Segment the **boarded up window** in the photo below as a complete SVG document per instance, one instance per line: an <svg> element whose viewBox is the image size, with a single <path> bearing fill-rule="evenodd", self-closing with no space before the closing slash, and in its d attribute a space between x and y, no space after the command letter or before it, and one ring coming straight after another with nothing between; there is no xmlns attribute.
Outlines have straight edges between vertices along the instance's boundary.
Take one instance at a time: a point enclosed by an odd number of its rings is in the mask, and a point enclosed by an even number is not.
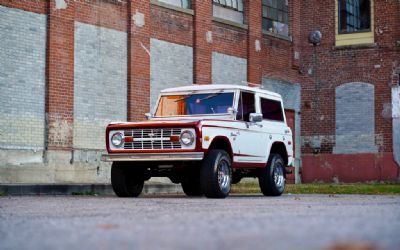
<svg viewBox="0 0 400 250"><path fill-rule="evenodd" d="M333 150L334 153L341 154L364 153L376 152L375 139L374 95L374 86L366 83L347 83L336 88L336 144Z"/></svg>

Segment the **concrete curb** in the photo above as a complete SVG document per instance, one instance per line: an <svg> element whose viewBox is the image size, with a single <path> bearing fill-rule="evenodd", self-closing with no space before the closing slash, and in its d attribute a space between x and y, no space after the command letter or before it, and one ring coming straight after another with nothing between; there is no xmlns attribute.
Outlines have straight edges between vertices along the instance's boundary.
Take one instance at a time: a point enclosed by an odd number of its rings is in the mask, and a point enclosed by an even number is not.
<svg viewBox="0 0 400 250"><path fill-rule="evenodd" d="M110 184L0 184L0 193L7 195L63 195L84 194L115 195L112 188ZM143 194L182 194L183 192L181 186L176 184L160 183L146 183L143 190Z"/></svg>

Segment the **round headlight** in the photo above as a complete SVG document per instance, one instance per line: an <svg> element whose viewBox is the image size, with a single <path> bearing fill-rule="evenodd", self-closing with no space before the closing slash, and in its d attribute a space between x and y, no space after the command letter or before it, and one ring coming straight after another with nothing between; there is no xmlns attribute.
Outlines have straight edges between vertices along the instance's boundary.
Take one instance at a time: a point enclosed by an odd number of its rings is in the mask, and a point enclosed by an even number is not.
<svg viewBox="0 0 400 250"><path fill-rule="evenodd" d="M118 132L114 134L113 134L111 138L111 143L116 147L121 147L124 141L124 137L122 133Z"/></svg>
<svg viewBox="0 0 400 250"><path fill-rule="evenodd" d="M193 144L195 138L193 133L191 131L187 130L186 130L182 132L180 136L180 142L185 145L187 146L191 146L189 145Z"/></svg>

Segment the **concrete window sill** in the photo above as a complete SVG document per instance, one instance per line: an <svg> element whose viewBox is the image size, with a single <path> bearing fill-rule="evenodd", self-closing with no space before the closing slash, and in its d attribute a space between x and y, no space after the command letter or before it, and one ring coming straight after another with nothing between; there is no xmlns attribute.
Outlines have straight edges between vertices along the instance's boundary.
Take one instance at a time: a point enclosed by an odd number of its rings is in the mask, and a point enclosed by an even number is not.
<svg viewBox="0 0 400 250"><path fill-rule="evenodd" d="M274 33L264 30L262 31L263 35L269 36L280 39L290 42L292 42L293 41L291 36L287 36L281 35Z"/></svg>
<svg viewBox="0 0 400 250"><path fill-rule="evenodd" d="M378 48L377 43L369 43L365 44L359 44L349 45L333 46L333 50L339 50L356 49L365 49Z"/></svg>
<svg viewBox="0 0 400 250"><path fill-rule="evenodd" d="M232 26L244 29L248 29L248 25L243 24L235 22L221 18L217 17L213 17L212 19L215 23L216 22Z"/></svg>

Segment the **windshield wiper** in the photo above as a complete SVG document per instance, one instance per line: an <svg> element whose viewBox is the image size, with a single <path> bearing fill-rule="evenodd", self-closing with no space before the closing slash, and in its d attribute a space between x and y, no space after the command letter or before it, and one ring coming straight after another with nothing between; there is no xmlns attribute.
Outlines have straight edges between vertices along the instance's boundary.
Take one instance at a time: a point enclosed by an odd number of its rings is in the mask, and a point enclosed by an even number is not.
<svg viewBox="0 0 400 250"><path fill-rule="evenodd" d="M223 92L222 91L217 93L211 94L199 100L201 101L211 99L218 96L222 94Z"/></svg>
<svg viewBox="0 0 400 250"><path fill-rule="evenodd" d="M188 95L179 99L178 99L173 102L177 102L180 101L185 100L193 96L193 93L192 95Z"/></svg>
<svg viewBox="0 0 400 250"><path fill-rule="evenodd" d="M201 101L211 99L217 96L218 96L223 93L223 91L219 91L221 92L214 93L207 96L203 98L197 100ZM180 101L185 100L193 96L194 95L196 94L191 94L176 100L174 101L176 102Z"/></svg>

